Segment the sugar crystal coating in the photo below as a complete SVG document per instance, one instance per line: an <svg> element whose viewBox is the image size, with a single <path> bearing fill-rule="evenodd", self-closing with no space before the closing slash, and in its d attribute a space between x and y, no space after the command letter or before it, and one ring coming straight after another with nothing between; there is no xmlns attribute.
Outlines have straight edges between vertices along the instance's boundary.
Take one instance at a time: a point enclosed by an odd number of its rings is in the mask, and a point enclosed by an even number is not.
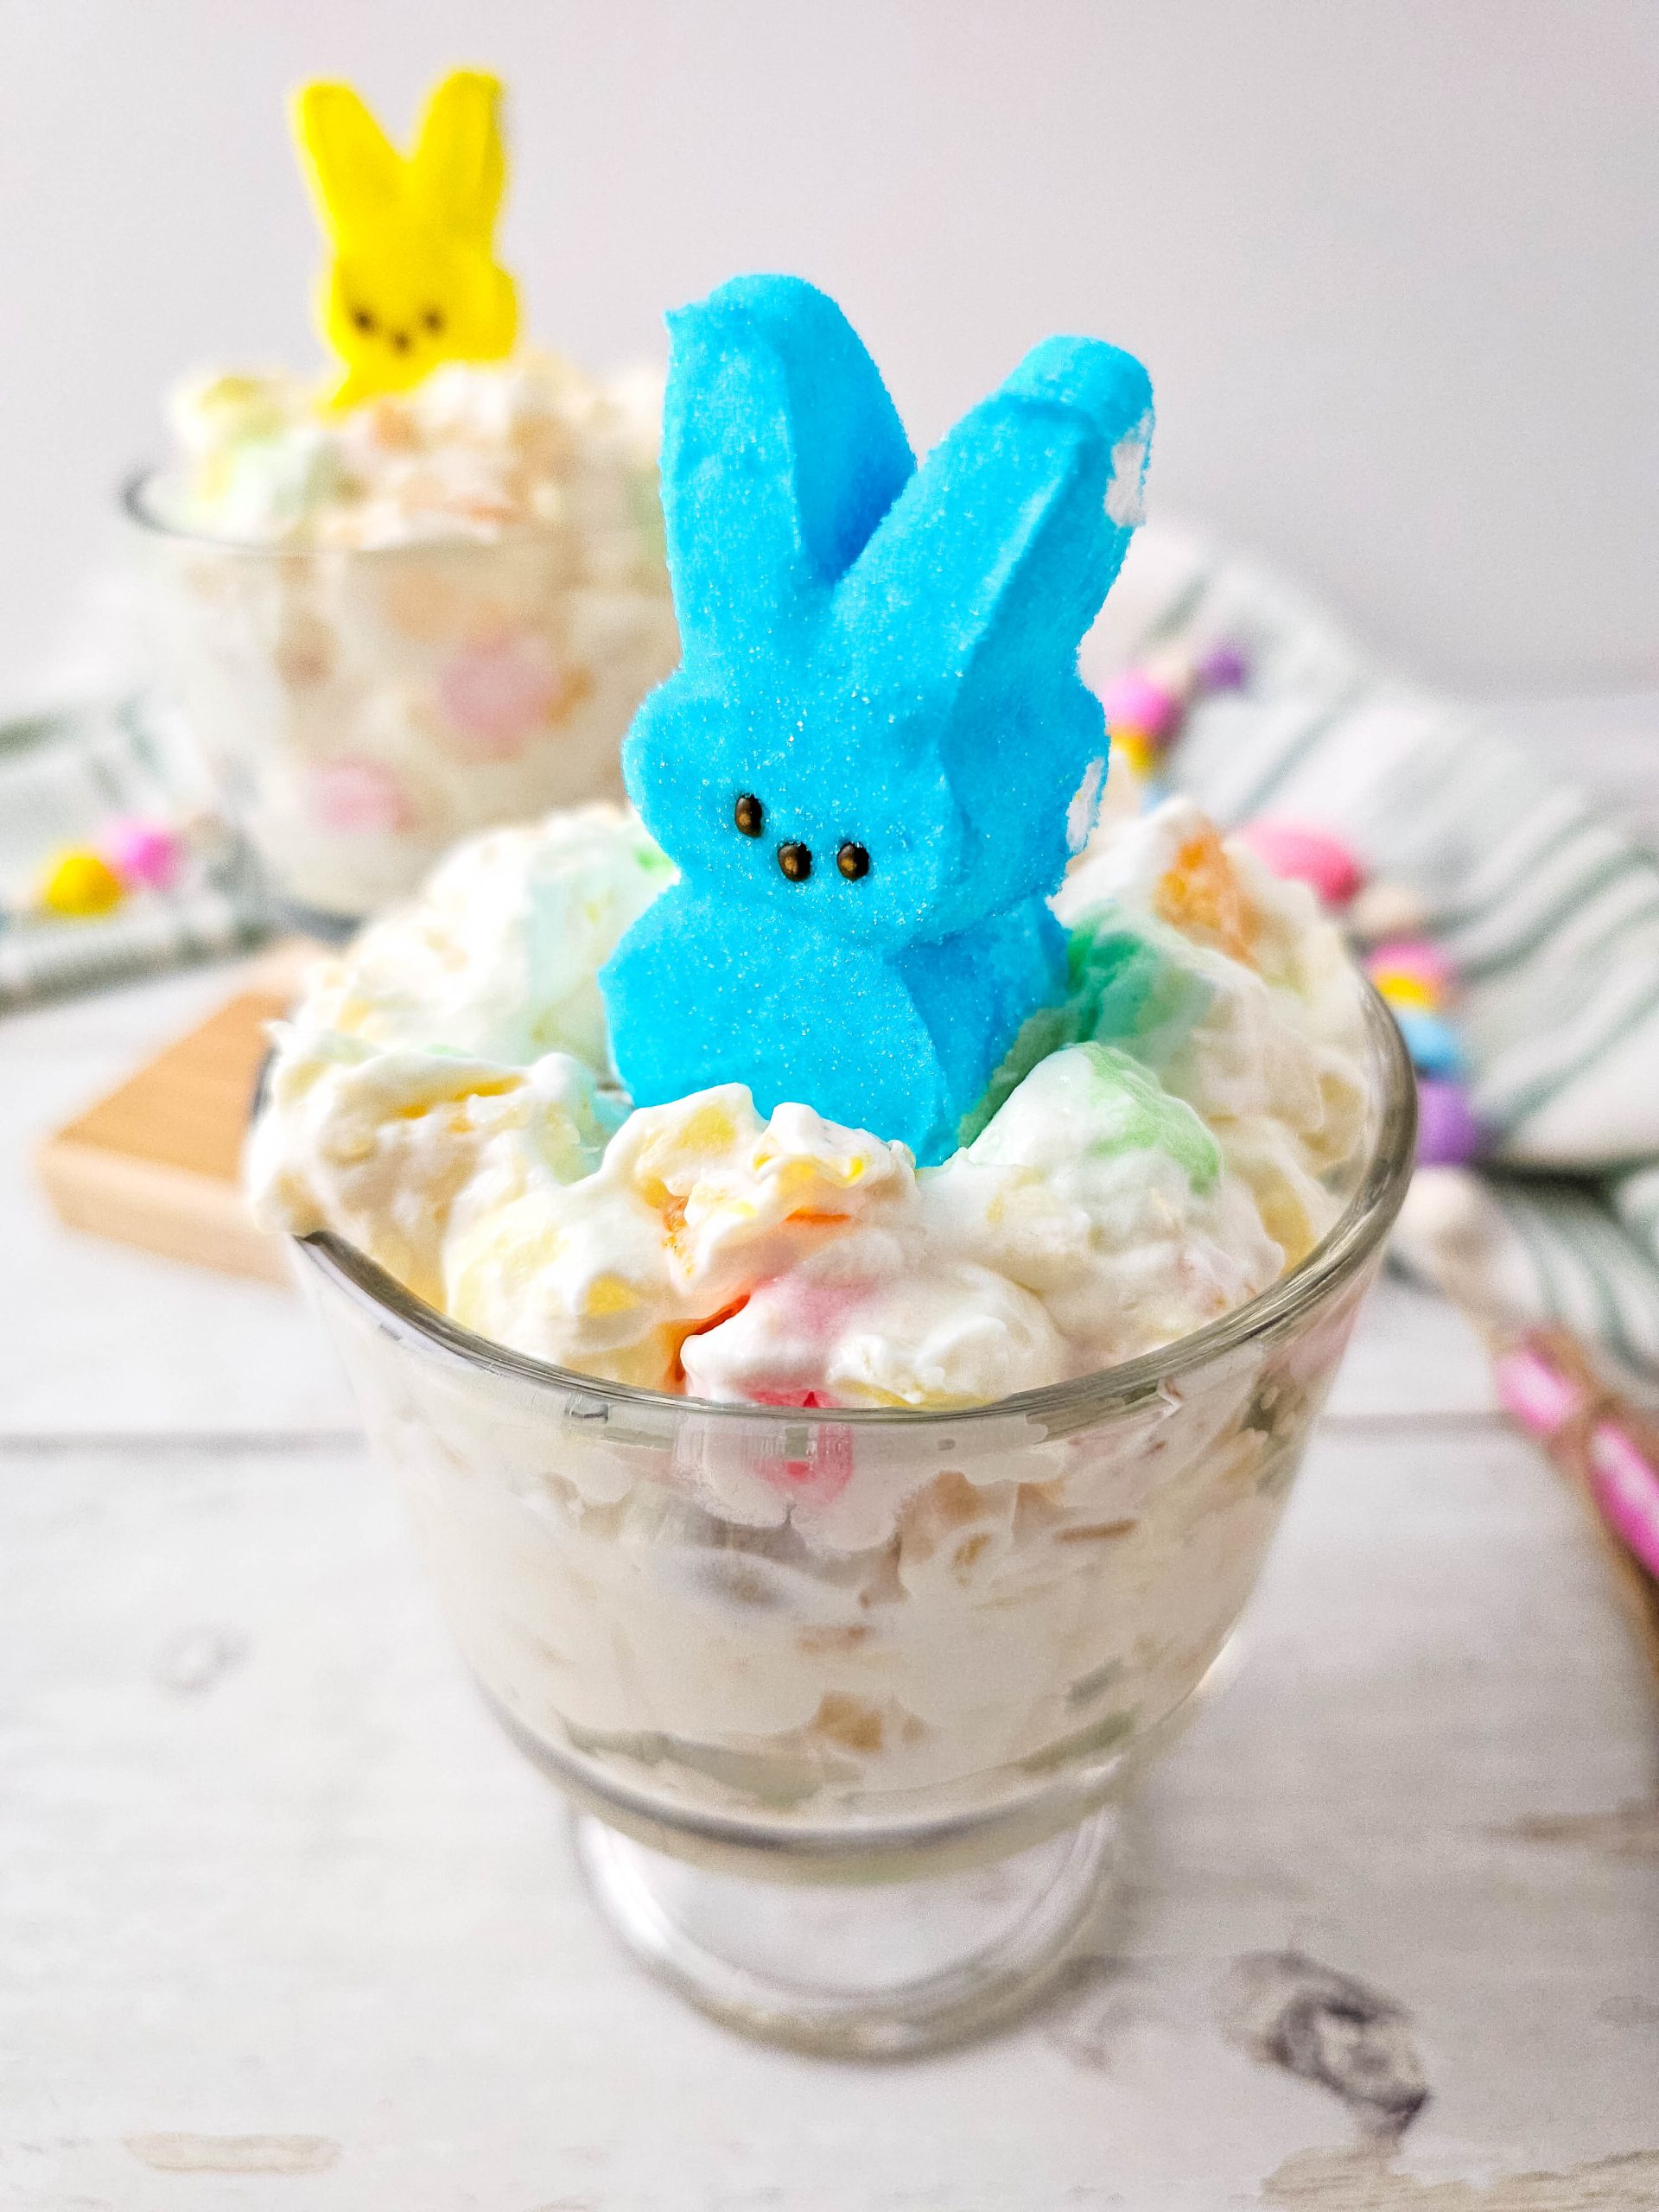
<svg viewBox="0 0 1659 2212"><path fill-rule="evenodd" d="M944 1159L1027 1015L1065 989L1065 940L1046 903L1065 868L1067 803L1107 745L1101 706L1077 675L1077 648L1116 573L1135 522L1151 423L1150 386L1136 360L1093 339L1047 340L918 467L875 365L833 302L798 279L740 278L673 317L662 481L683 664L639 710L624 750L630 794L683 877L632 929L601 978L618 1069L636 1103L661 1104L722 1082L747 1084L762 1114L789 1100L909 1146L924 1164Z"/></svg>

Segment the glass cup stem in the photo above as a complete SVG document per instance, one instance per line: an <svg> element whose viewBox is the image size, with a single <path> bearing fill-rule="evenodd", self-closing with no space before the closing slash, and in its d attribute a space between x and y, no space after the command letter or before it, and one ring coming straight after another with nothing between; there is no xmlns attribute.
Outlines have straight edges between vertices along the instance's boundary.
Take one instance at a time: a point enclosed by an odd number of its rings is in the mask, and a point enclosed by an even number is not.
<svg viewBox="0 0 1659 2212"><path fill-rule="evenodd" d="M654 1851L583 1812L572 1818L576 1859L591 1895L613 1931L649 1970L709 2015L740 2031L822 2055L867 2059L906 2057L968 2037L1028 2006L1049 1986L1106 1910L1119 1816L1108 1807L1072 1828L1004 1859L916 1880L816 1885L766 1881L708 1869Z"/></svg>

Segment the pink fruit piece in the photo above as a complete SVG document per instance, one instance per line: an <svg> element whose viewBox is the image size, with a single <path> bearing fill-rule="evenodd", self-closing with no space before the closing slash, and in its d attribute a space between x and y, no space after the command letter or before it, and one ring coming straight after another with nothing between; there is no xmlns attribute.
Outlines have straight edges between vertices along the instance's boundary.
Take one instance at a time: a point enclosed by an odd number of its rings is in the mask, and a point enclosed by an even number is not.
<svg viewBox="0 0 1659 2212"><path fill-rule="evenodd" d="M129 890L144 888L163 892L172 888L180 877L185 860L185 842L169 823L134 817L111 823L100 842L104 858Z"/></svg>
<svg viewBox="0 0 1659 2212"><path fill-rule="evenodd" d="M1105 689L1103 700L1109 728L1134 729L1154 742L1166 741L1178 728L1183 715L1183 703L1178 695L1144 671L1131 668L1119 673Z"/></svg>
<svg viewBox="0 0 1659 2212"><path fill-rule="evenodd" d="M1478 1154L1482 1144L1482 1132L1466 1088L1455 1080L1420 1077L1418 1084L1419 1124L1416 1158L1419 1166L1453 1166L1464 1165Z"/></svg>
<svg viewBox="0 0 1659 2212"><path fill-rule="evenodd" d="M1286 880L1307 883L1327 907L1344 906L1362 887L1365 879L1363 867L1350 848L1336 835L1314 826L1265 817L1243 825L1238 833L1242 841L1272 873Z"/></svg>
<svg viewBox="0 0 1659 2212"><path fill-rule="evenodd" d="M469 648L449 662L438 679L437 694L443 714L478 757L509 760L518 753L530 734L545 721L567 684L545 640L536 635L512 635Z"/></svg>
<svg viewBox="0 0 1659 2212"><path fill-rule="evenodd" d="M812 1457L798 1459L760 1456L754 1462L756 1472L771 1485L822 1505L832 1503L851 1479L855 1470L853 1435L848 1425L818 1422L812 1433L803 1432L798 1442L810 1446ZM807 1406L816 1402L816 1393L804 1394ZM772 1402L771 1399L756 1394L756 1402Z"/></svg>
<svg viewBox="0 0 1659 2212"><path fill-rule="evenodd" d="M309 810L327 830L351 834L403 835L416 828L419 812L405 785L394 771L374 760L346 758L317 765L308 774Z"/></svg>

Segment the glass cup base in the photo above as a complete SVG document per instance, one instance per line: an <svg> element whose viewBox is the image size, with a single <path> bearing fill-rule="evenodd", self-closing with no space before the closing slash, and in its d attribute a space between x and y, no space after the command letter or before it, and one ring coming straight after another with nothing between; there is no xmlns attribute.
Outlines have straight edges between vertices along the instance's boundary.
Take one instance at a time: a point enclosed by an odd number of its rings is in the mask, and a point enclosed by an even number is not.
<svg viewBox="0 0 1659 2212"><path fill-rule="evenodd" d="M654 1851L585 1812L572 1816L576 1860L593 1898L613 1931L651 1972L711 2017L750 2037L823 2055L865 2059L904 2058L965 2039L1027 2007L1053 1982L1102 1911L1116 1845L1118 1815L1108 1807L1066 1832L992 1863L909 1881L814 1885L753 1878L701 1867Z"/></svg>

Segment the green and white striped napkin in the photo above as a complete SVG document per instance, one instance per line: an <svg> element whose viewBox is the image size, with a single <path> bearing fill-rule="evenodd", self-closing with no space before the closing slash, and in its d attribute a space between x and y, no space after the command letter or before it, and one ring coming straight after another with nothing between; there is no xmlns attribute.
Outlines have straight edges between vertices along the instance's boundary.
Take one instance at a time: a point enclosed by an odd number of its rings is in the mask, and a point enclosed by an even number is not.
<svg viewBox="0 0 1659 2212"><path fill-rule="evenodd" d="M111 707L62 711L0 724L0 1010L241 949L257 941L270 925L270 913L246 849L227 834L210 861L199 861L175 892L137 893L105 916L72 920L42 917L31 911L45 862L60 848L93 844L113 817L142 817L173 821L212 812L211 795L186 744L162 721L130 701Z"/></svg>
<svg viewBox="0 0 1659 2212"><path fill-rule="evenodd" d="M1141 531L1090 645L1109 666L1166 646L1196 654L1223 642L1243 648L1251 672L1243 690L1205 696L1189 717L1171 760L1172 776L1227 825L1264 813L1327 828L1343 836L1376 877L1410 884L1427 902L1428 931L1453 960L1463 984L1456 1016L1472 1064L1474 1103L1492 1141L1479 1181L1448 1169L1420 1176L1395 1247L1402 1258L1506 1322L1554 1319L1599 1342L1629 1368L1659 1374L1659 861L1567 782L1553 779L1485 719L1410 687L1381 668L1317 607L1264 569L1166 527Z"/></svg>

